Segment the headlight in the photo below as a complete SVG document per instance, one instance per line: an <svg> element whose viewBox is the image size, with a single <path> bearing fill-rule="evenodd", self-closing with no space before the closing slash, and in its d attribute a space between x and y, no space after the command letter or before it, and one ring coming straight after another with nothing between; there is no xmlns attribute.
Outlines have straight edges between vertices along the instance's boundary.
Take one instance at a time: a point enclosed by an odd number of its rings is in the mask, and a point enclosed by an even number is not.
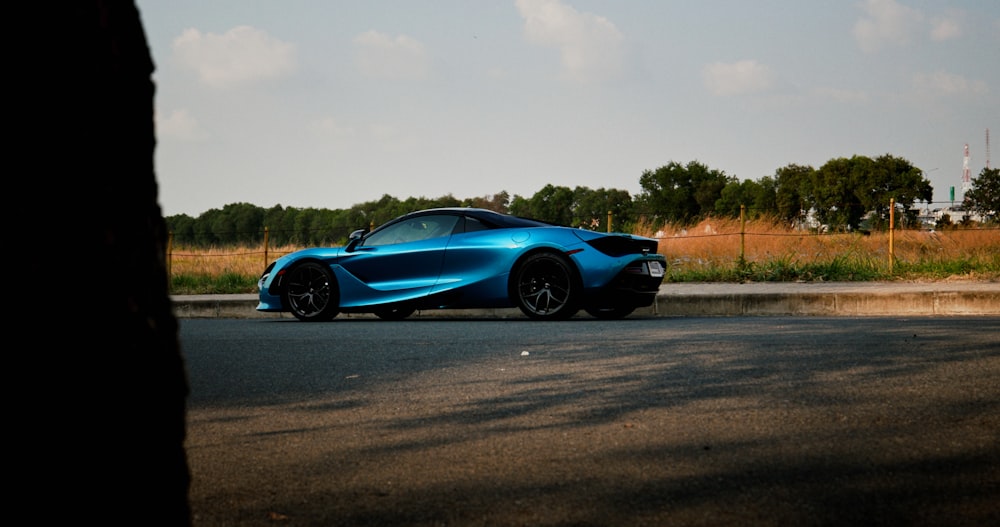
<svg viewBox="0 0 1000 527"><path fill-rule="evenodd" d="M258 280L257 285L259 291L262 291L265 283L269 277L269 276L275 265L273 261L270 265L268 265Z"/></svg>

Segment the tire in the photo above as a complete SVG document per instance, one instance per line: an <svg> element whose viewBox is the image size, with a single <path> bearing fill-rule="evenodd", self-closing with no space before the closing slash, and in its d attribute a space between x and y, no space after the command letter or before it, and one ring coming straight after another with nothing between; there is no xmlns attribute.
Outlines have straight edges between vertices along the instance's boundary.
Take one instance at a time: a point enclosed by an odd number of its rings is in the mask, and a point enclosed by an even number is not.
<svg viewBox="0 0 1000 527"><path fill-rule="evenodd" d="M379 309L373 312L379 318L385 320L397 321L402 320L410 316L416 309L403 306L395 306L386 308Z"/></svg>
<svg viewBox="0 0 1000 527"><path fill-rule="evenodd" d="M287 283L283 292L285 305L297 319L308 322L317 321L330 321L339 314L339 297L337 285L332 273L328 267L317 262L304 262L294 267L288 272Z"/></svg>
<svg viewBox="0 0 1000 527"><path fill-rule="evenodd" d="M572 264L563 256L553 253L537 253L527 257L518 267L514 275L514 288L512 294L516 304L527 317L537 320L565 320L573 316L579 309L577 304L578 288L576 277Z"/></svg>
<svg viewBox="0 0 1000 527"><path fill-rule="evenodd" d="M599 319L608 320L615 320L624 318L633 312L636 308L626 307L608 307L606 308L586 308L585 311L592 316Z"/></svg>

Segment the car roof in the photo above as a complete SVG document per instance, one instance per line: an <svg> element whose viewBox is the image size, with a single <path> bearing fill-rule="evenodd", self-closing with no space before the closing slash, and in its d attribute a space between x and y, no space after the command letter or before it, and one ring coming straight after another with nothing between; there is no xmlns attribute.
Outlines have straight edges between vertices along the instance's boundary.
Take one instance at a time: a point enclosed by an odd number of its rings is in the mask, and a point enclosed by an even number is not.
<svg viewBox="0 0 1000 527"><path fill-rule="evenodd" d="M402 217L410 217L418 215L424 215L441 213L460 214L472 217L489 224L499 227L540 227L553 226L553 224L537 220L497 212L489 209L466 207L443 207L439 208L426 209L412 212Z"/></svg>

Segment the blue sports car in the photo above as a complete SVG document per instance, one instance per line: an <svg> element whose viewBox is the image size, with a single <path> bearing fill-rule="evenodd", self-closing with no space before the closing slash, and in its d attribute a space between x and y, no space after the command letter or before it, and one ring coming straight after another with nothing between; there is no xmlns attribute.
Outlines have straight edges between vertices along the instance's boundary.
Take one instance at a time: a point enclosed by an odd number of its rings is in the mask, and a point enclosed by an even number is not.
<svg viewBox="0 0 1000 527"><path fill-rule="evenodd" d="M625 318L637 308L652 305L664 276L665 262L655 239L619 233L603 233L556 225L482 209L468 208L439 208L413 212L394 219L369 232L361 229L352 233L345 247L303 249L281 257L267 267L258 281L259 297L258 312L290 312L301 321L328 321L342 313L373 313L384 320L402 320L417 310L518 307L529 319L562 321L582 310L599 319Z"/></svg>

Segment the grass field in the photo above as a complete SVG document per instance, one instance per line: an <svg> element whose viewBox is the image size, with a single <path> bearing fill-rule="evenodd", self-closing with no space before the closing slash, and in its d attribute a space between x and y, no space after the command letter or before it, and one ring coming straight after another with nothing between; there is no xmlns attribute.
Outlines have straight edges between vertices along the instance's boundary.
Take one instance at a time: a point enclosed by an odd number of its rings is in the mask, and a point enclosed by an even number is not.
<svg viewBox="0 0 1000 527"><path fill-rule="evenodd" d="M822 234L794 230L766 221L747 222L742 229L739 220L706 220L692 227L641 227L635 234L659 238L659 250L668 260L667 282L830 281L924 280L966 279L983 280L1000 280L1000 228L988 228L935 231L921 230L895 230L890 238L889 232ZM223 294L256 292L256 280L267 264L280 256L301 248L291 246L266 248L262 247L223 247L204 249L173 247L168 254L172 294Z"/></svg>
<svg viewBox="0 0 1000 527"><path fill-rule="evenodd" d="M707 220L689 229L665 227L653 232L640 233L660 239L659 252L668 258L671 272L668 281L737 281L843 280L940 279L954 277L978 279L995 279L1000 277L1000 229L970 229L939 231L917 230L895 230L890 238L889 232L820 234L797 231L766 222L747 223L742 234L739 220Z"/></svg>

